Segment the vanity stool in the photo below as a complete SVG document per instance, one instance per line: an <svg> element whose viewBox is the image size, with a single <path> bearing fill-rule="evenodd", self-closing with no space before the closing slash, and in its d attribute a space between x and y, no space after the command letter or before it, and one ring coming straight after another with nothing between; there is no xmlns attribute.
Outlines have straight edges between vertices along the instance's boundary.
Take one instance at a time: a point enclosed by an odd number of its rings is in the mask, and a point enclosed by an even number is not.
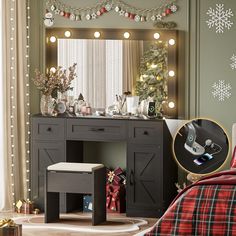
<svg viewBox="0 0 236 236"><path fill-rule="evenodd" d="M46 170L45 181L45 223L53 222L59 219L59 192L67 193L71 193L92 194L92 204L93 208L92 215L92 225L96 225L106 221L106 191L105 187L106 181L106 171L105 167L101 164L77 163L62 162L48 166Z"/></svg>

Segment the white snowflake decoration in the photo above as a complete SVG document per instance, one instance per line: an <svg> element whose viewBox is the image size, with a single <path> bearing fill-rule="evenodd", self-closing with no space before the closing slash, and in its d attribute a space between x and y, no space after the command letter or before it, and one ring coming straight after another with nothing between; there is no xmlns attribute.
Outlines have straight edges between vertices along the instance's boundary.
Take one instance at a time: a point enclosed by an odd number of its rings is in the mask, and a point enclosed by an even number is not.
<svg viewBox="0 0 236 236"><path fill-rule="evenodd" d="M224 101L226 97L227 98L230 98L231 94L230 90L232 89L231 85L229 83L227 84L226 85L224 80L219 80L219 81L214 83L212 86L213 89L212 94L214 98L218 98L219 101Z"/></svg>
<svg viewBox="0 0 236 236"><path fill-rule="evenodd" d="M232 27L233 23L230 19L233 15L233 13L231 9L229 9L225 11L224 8L224 4L216 4L216 9L213 9L210 7L206 14L210 16L211 18L207 21L206 22L209 28L209 29L215 26L216 28L216 33L224 33L224 30L225 28L229 30Z"/></svg>
<svg viewBox="0 0 236 236"><path fill-rule="evenodd" d="M236 55L232 54L234 55L230 58L232 62L230 65L232 70L235 69L236 69Z"/></svg>

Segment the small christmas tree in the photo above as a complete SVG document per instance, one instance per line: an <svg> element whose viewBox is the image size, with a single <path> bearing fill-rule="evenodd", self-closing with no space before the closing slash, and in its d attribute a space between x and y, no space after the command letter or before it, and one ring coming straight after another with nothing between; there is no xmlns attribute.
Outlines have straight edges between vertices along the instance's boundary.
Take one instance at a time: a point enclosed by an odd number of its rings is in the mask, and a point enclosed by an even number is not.
<svg viewBox="0 0 236 236"><path fill-rule="evenodd" d="M168 71L167 68L167 59L168 47L166 42L157 41L151 45L148 50L145 51L141 59L140 64L140 75L139 79L136 83L136 94L140 97L140 101L149 98L147 97L152 97L156 104L156 113L158 114L162 113L162 103L167 100L167 93L168 95L167 86Z"/></svg>

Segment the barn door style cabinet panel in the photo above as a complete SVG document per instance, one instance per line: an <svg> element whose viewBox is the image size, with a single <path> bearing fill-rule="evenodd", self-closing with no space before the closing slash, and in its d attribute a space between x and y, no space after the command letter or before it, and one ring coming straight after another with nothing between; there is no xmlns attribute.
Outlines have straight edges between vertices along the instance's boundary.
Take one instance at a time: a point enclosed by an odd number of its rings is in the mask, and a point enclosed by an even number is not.
<svg viewBox="0 0 236 236"><path fill-rule="evenodd" d="M95 141L100 142L127 142L126 160L127 166L126 213L128 216L160 217L176 194L175 186L174 184L177 180L177 166L172 156L171 147L171 136L164 120L119 119L99 118L80 118L62 117L64 118L51 117L33 116L32 119L31 153L32 199L41 210L43 210L44 194L44 180L45 170L47 166L61 161L70 162L83 162L83 142ZM75 208L82 199L80 195L63 194L60 205L62 211L67 212Z"/></svg>

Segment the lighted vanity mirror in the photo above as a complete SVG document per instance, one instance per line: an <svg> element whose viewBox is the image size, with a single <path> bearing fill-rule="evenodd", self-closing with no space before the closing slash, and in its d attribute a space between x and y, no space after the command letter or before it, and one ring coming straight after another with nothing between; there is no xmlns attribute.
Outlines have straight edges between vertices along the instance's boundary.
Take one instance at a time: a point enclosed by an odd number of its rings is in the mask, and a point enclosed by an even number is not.
<svg viewBox="0 0 236 236"><path fill-rule="evenodd" d="M59 66L67 68L77 62L77 70L76 68L77 79L72 82L73 90L68 93L76 98L81 92L86 100L90 103L92 107L99 108L105 108L112 104L117 98L116 95L121 95L127 91L131 91L133 95L139 95L141 99L145 99L146 94L151 95L161 93L166 101L167 112L172 118L177 116L177 53L177 31L144 30L82 29L48 28L46 31L46 64L47 70L53 69ZM158 84L160 84L161 88L156 89ZM158 56L161 53L163 60ZM151 77L145 82L147 76ZM154 73L150 72L149 69L156 72Z"/></svg>

